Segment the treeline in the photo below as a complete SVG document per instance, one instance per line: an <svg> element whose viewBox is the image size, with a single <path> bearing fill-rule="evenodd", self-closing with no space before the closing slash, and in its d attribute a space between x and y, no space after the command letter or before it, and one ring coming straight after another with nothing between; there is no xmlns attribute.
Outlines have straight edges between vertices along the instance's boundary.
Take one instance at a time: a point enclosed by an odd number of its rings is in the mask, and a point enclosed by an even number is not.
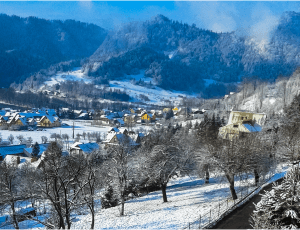
<svg viewBox="0 0 300 230"><path fill-rule="evenodd" d="M97 87L93 84L87 84L83 82L75 81L65 81L56 86L57 91L58 89L65 94L69 98L77 98L81 96L84 96L90 98L99 99L99 98L103 99L107 99L117 101L128 101L132 98L129 95L122 91L117 89L108 89L105 87L101 88Z"/></svg>
<svg viewBox="0 0 300 230"><path fill-rule="evenodd" d="M6 88L1 88L0 91L0 99L5 102L8 103L25 107L33 108L35 107L39 108L46 107L51 108L68 107L69 103L66 102L62 100L54 98L51 98L47 96L42 93L37 94L32 92L28 91L24 93L20 93L16 92L13 88L4 89Z"/></svg>
<svg viewBox="0 0 300 230"><path fill-rule="evenodd" d="M70 98L66 99L62 98L60 99L43 94L42 92L38 93L34 93L29 91L22 93L17 92L12 88L7 89L3 88L0 91L0 100L4 102L25 108L40 108L44 107L52 109L56 109L64 107L69 108L72 110L77 109L109 109L115 111L121 111L125 109L128 109L132 107L129 103L116 102L103 102L100 100L92 99L94 100L80 100L76 98ZM112 92L107 95L114 95L114 92ZM115 94L118 95L117 91Z"/></svg>
<svg viewBox="0 0 300 230"><path fill-rule="evenodd" d="M28 90L38 90L45 81L49 80L49 77L54 75L59 72L65 72L73 70L76 67L80 66L84 61L84 59L82 60L72 60L58 63L58 64L51 65L50 67L46 69L42 69L35 73L31 74L31 76L24 79L19 83L15 83L15 82L10 85L10 87L12 87L19 91L23 91L24 92Z"/></svg>
<svg viewBox="0 0 300 230"><path fill-rule="evenodd" d="M34 17L23 18L16 16L9 16L5 14L0 14L0 59L2 60L0 64L0 82L2 86L7 87L14 82L18 83L22 80L41 69L45 69L54 64L70 60L83 58L92 55L95 51L102 43L106 35L106 31L98 26L71 20L59 21L61 20L47 20Z"/></svg>

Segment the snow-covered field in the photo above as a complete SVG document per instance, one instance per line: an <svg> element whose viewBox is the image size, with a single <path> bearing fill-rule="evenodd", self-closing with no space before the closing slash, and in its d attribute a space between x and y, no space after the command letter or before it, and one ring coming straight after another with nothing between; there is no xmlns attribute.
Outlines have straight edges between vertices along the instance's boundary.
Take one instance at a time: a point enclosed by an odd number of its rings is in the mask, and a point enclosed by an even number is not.
<svg viewBox="0 0 300 230"><path fill-rule="evenodd" d="M116 89L125 90L127 94L134 98L138 101L140 101L140 95L144 95L148 97L150 101L147 103L156 104L169 103L168 101L173 104L175 105L179 104L180 100L184 97L193 97L182 92L178 91L173 91L165 90L159 87L153 85L149 88L142 86L134 84L134 81L138 82L140 80L144 82L149 84L151 81L153 79L144 77L144 71L141 71L140 74L136 75L127 75L124 81L110 81L110 87L114 89Z"/></svg>
<svg viewBox="0 0 300 230"><path fill-rule="evenodd" d="M41 138L42 136L46 136L51 141L50 137L52 133L61 134L68 134L70 139L70 141L72 141L73 129L73 120L63 120L62 123L65 123L69 125L69 126L56 127L52 128L45 128L44 131L39 131L35 130L33 131L23 130L19 131L1 130L0 131L1 136L4 141L7 141L8 136L12 134L14 137L14 143L12 143L16 145L19 144L19 140L15 137L22 135L26 139L31 136L34 144L36 142L41 143ZM75 139L77 133L81 134L84 132L88 133L89 132L100 132L102 136L105 135L110 127L107 126L103 127L99 127L91 126L92 121L88 121L74 120L74 124L75 130L74 128ZM79 140L83 142L88 142L87 137L86 140Z"/></svg>
<svg viewBox="0 0 300 230"><path fill-rule="evenodd" d="M24 130L16 131L4 130L0 130L0 134L3 140L4 141L8 141L8 136L13 135L14 139L13 144L18 146L19 142L16 136L23 135L24 139L32 138L34 144L36 141L40 144L42 140L41 137L46 136L50 142L52 140L50 137L52 133L60 134L69 134L69 142L73 142L72 135L73 137L73 121L74 123L74 135L75 139L78 133L81 134L90 132L91 133L96 132L100 133L100 134L103 139L106 135L109 129L113 128L109 126L95 126L91 125L92 120L62 120L62 124L66 124L69 126L65 126L50 128L44 128L43 131L38 131L36 130L32 131ZM140 131L141 128L146 132L154 127L151 126L137 125L135 127L131 127L133 131ZM81 136L80 142L84 143L89 142L88 138L86 136L85 140Z"/></svg>
<svg viewBox="0 0 300 230"><path fill-rule="evenodd" d="M186 176L172 179L168 184L167 189L168 202L163 204L161 191L153 192L145 196L130 200L125 203L125 216L120 217L119 212L119 207L104 209L97 209L95 227L95 229L181 229L188 226L192 222L199 219L199 216L208 213L210 209L214 210L218 206L219 202L223 201L230 197L230 193L227 181L221 176L216 175L210 179L210 184L204 184L204 180L199 178ZM91 216L88 214L84 215L76 215L71 228L74 229L88 229L90 226ZM237 176L235 186L237 191L249 183L254 190L254 178L248 178L248 180L241 180ZM21 228L39 228L43 226L32 221L24 221L20 224ZM273 177L277 179L285 174L287 167L279 167L278 168L278 173ZM5 228L12 228L12 226L5 226Z"/></svg>
<svg viewBox="0 0 300 230"><path fill-rule="evenodd" d="M66 80L75 81L82 81L86 83L91 83L91 79L87 78L89 77L85 75L84 74L81 70L81 68L74 68L73 71L63 72L59 73L54 76L52 76L50 80L46 81L44 84L51 86L52 86L61 82L68 81Z"/></svg>
<svg viewBox="0 0 300 230"><path fill-rule="evenodd" d="M197 219L201 213L207 212L221 200L226 198L230 193L226 183L219 183L218 179L212 179L210 184L204 184L203 179L184 177L179 179L171 181L168 185L167 190L168 202L163 204L161 191L153 192L143 197L131 200L125 204L125 216L121 217L119 215L119 207L101 210L96 215L96 223L95 228L108 229L179 229L185 227L188 223ZM83 217L78 217L78 221L74 223L73 228L84 229L89 227L90 216L88 215Z"/></svg>
<svg viewBox="0 0 300 230"><path fill-rule="evenodd" d="M101 210L97 214L95 228L102 229L182 229L186 227L191 223L199 219L200 214L203 216L218 206L219 202L226 200L230 195L229 185L228 184L224 177L217 177L211 178L209 184L204 184L204 180L194 177L187 177L175 179L168 184L167 190L168 202L163 204L161 191L153 192L143 197L131 200L125 204L125 216L121 217L119 215L119 207L117 207ZM74 223L72 228L81 229L89 228L91 216L87 215L82 217L78 216L78 221ZM250 189L254 189L254 179L250 177L247 181L236 179L236 191L245 187L247 183L251 183Z"/></svg>

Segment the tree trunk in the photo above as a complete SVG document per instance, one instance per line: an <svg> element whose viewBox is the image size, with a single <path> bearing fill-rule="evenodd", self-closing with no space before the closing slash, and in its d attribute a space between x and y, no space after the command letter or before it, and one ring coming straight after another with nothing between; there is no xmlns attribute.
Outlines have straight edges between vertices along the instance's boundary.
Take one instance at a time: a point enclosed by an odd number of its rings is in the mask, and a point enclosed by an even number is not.
<svg viewBox="0 0 300 230"><path fill-rule="evenodd" d="M210 175L209 174L209 170L207 169L209 169L208 165L206 165L204 166L205 170L205 184L208 184L209 182Z"/></svg>
<svg viewBox="0 0 300 230"><path fill-rule="evenodd" d="M254 169L255 181L255 185L258 186L259 180L259 175L256 169Z"/></svg>
<svg viewBox="0 0 300 230"><path fill-rule="evenodd" d="M123 195L122 194L121 201L121 205L120 216L124 216L124 208L125 200Z"/></svg>
<svg viewBox="0 0 300 230"><path fill-rule="evenodd" d="M19 229L19 227L17 217L15 210L15 207L14 202L13 200L11 204L12 214L13 224L15 228L15 229Z"/></svg>
<svg viewBox="0 0 300 230"><path fill-rule="evenodd" d="M234 175L230 175L226 174L226 178L227 178L230 185L230 190L233 200L237 199L236 190L235 192L234 183Z"/></svg>
<svg viewBox="0 0 300 230"><path fill-rule="evenodd" d="M167 199L166 188L166 184L161 184L162 191L163 197L163 202L168 202Z"/></svg>
<svg viewBox="0 0 300 230"><path fill-rule="evenodd" d="M93 201L91 205L89 205L89 207L91 212L92 218L91 225L90 229L94 229L95 219L95 214L94 205Z"/></svg>

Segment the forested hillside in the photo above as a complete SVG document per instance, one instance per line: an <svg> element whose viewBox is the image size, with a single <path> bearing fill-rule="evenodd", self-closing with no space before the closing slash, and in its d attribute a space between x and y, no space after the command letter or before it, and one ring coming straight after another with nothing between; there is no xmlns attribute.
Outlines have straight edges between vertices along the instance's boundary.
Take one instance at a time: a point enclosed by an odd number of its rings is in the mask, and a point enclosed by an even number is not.
<svg viewBox="0 0 300 230"><path fill-rule="evenodd" d="M85 71L91 76L100 78L113 79L121 78L126 74L134 74L144 68L146 77L152 77L155 84L167 89L181 90L201 93L207 97L220 96L225 93L229 85L218 83L236 83L245 78L250 78L254 76L266 81L272 82L280 75L288 76L300 65L299 54L299 35L300 14L293 12L285 12L280 19L279 23L265 39L248 36L238 36L235 31L228 33L218 33L198 28L194 24L190 25L171 20L163 16L159 15L152 20L141 22L130 23L119 30L110 33L102 44L85 65ZM203 79L212 79L219 82L212 85L209 90L205 90Z"/></svg>
<svg viewBox="0 0 300 230"><path fill-rule="evenodd" d="M2 87L6 87L14 82L18 83L28 77L30 73L36 72L40 70L63 61L68 61L74 59L80 59L92 55L101 44L105 37L107 32L103 29L93 24L89 24L71 20L62 21L58 20L53 21L41 19L34 17L23 18L16 16L10 16L0 13L0 83Z"/></svg>

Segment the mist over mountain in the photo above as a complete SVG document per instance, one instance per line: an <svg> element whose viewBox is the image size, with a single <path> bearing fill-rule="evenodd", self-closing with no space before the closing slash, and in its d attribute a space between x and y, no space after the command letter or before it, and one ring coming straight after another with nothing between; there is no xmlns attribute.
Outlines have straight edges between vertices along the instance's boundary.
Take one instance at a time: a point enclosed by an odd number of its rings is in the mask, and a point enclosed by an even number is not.
<svg viewBox="0 0 300 230"><path fill-rule="evenodd" d="M274 28L270 28L270 33L262 38L251 36L238 36L235 32L227 33L218 33L198 28L194 25L184 24L167 18L162 15L156 16L153 20L131 23L117 31L111 32L85 65L85 70L89 75L97 78L120 79L126 74L135 74L144 68L146 77L152 77L155 84L167 89L181 90L202 93L209 97L223 95L229 90L225 83L235 83L242 79L255 77L262 80L273 81L280 75L290 75L299 65L300 14L295 12L285 12ZM205 88L203 79L212 79L219 82Z"/></svg>
<svg viewBox="0 0 300 230"><path fill-rule="evenodd" d="M9 16L5 14L0 14L0 83L2 87L7 87L12 83L22 81L32 73L61 62L88 57L93 54L103 41L107 33L104 29L93 24L89 24L71 20L62 21L58 20L46 20L33 17L23 18L16 16Z"/></svg>

